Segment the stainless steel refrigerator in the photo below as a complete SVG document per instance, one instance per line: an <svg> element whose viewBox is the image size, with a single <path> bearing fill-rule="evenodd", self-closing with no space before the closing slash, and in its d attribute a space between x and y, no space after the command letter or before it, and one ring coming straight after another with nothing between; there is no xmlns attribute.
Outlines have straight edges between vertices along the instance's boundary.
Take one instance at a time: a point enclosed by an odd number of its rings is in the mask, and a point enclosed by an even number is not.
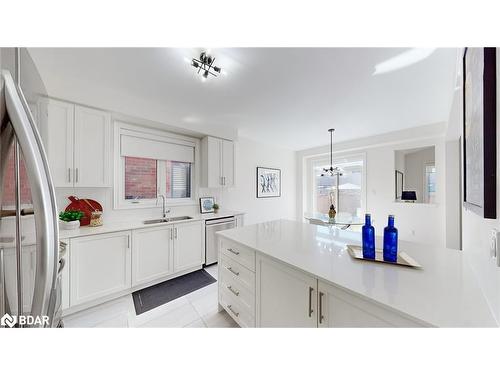
<svg viewBox="0 0 500 375"><path fill-rule="evenodd" d="M44 84L27 50L20 48L0 48L0 66L1 70L0 83L0 328L27 327L57 327L62 325L61 316L61 279L60 272L65 265L59 259L58 221L55 194L39 128L36 109L40 98L47 95Z"/></svg>

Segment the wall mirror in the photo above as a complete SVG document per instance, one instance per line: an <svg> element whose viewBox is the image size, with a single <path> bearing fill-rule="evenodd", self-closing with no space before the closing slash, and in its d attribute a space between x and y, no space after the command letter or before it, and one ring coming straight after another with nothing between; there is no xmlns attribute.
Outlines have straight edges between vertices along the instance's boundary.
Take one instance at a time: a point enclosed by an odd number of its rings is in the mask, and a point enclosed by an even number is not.
<svg viewBox="0 0 500 375"><path fill-rule="evenodd" d="M397 202L418 203L435 203L436 199L436 178L435 155L435 146L425 147L395 151L395 170L394 174L395 194L395 199Z"/></svg>

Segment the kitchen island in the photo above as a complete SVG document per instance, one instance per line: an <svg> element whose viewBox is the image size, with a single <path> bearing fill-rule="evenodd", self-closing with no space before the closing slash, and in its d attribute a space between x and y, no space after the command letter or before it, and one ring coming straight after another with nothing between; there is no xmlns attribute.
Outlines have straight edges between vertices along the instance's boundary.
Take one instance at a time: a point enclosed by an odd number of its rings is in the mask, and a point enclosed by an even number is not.
<svg viewBox="0 0 500 375"><path fill-rule="evenodd" d="M423 266L419 269L352 259L346 248L347 244L360 244L361 237L360 233L286 220L278 220L219 232L219 308L227 311L240 326L248 327L494 327L498 325L468 264L464 255L461 251L400 241L399 247Z"/></svg>

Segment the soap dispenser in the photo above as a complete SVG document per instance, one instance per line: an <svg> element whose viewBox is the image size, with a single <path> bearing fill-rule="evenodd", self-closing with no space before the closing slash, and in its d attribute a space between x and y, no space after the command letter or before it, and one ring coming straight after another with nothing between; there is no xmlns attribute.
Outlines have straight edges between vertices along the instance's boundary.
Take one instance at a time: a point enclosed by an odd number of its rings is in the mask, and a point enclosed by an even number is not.
<svg viewBox="0 0 500 375"><path fill-rule="evenodd" d="M398 233L398 229L394 227L394 215L389 215L388 220L388 226L384 228L383 249L383 255L384 261L393 262L397 262Z"/></svg>

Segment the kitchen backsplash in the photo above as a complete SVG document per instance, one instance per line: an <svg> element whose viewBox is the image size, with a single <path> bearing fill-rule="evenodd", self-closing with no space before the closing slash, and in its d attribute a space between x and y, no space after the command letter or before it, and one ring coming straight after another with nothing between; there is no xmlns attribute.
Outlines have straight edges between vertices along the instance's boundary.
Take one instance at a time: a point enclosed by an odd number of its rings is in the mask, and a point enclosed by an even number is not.
<svg viewBox="0 0 500 375"><path fill-rule="evenodd" d="M117 222L131 220L157 218L161 216L161 205L156 208L130 209L113 209L113 190L110 188L56 188L56 195L58 211L63 211L70 202L68 196L74 195L80 198L89 198L97 201L103 206L103 218L105 222ZM173 206L166 206L171 209L170 216L186 215L190 215L199 213L199 204L197 199L194 205ZM199 197L211 196L215 198L216 202L220 203L222 209L232 209L224 206L222 199L223 193L218 189L211 189L199 188Z"/></svg>

